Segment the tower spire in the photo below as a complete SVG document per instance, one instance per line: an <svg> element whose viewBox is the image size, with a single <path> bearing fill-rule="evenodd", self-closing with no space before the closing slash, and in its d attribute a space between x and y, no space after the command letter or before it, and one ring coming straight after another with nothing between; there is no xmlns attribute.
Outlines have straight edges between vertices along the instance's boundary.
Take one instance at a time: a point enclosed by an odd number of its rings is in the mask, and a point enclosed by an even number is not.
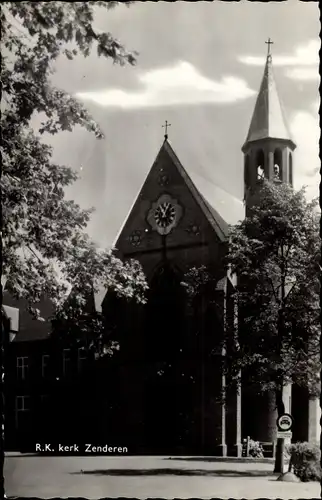
<svg viewBox="0 0 322 500"><path fill-rule="evenodd" d="M243 151L249 142L265 139L278 139L291 142L295 146L290 135L278 93L273 72L271 51L270 47L274 43L270 38L265 42L268 46L268 50L266 63L262 80L255 106L248 133L243 149Z"/></svg>
<svg viewBox="0 0 322 500"><path fill-rule="evenodd" d="M270 38L265 42L268 46L265 68L247 136L242 149L244 156L244 189L246 212L256 201L256 197L260 195L260 187L264 178L270 181L283 182L293 185L293 152L296 147L289 132L275 82L272 65L271 46L273 42Z"/></svg>

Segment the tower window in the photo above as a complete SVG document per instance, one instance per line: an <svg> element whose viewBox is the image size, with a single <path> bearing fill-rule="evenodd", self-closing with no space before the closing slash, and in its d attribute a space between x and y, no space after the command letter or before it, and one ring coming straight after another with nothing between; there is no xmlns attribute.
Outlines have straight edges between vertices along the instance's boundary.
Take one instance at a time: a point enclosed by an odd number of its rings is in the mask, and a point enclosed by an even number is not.
<svg viewBox="0 0 322 500"><path fill-rule="evenodd" d="M279 180L280 178L280 169L279 165L275 164L274 167L274 179Z"/></svg>
<svg viewBox="0 0 322 500"><path fill-rule="evenodd" d="M293 170L292 155L293 154L289 153L289 182L292 186L293 184Z"/></svg>
<svg viewBox="0 0 322 500"><path fill-rule="evenodd" d="M282 180L282 152L280 149L276 149L274 152L274 170L273 172L274 176L274 180Z"/></svg>
<svg viewBox="0 0 322 500"><path fill-rule="evenodd" d="M259 150L256 157L256 165L257 181L260 181L264 179L265 175L265 169L264 171L265 163L265 159L263 150Z"/></svg>

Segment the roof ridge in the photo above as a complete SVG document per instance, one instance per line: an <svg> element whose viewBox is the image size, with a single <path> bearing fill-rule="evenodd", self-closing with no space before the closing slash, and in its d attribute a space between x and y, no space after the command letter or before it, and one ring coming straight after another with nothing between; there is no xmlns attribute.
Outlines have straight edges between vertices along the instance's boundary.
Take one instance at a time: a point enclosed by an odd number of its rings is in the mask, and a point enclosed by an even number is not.
<svg viewBox="0 0 322 500"><path fill-rule="evenodd" d="M191 178L187 171L183 166L171 145L168 140L164 140L163 146L167 147L170 154L173 158L178 169L181 170L181 174L184 172L185 180L190 191L203 210L207 218L210 223L209 216L215 224L215 229L217 234L221 240L226 240L228 227L224 220L217 211L206 199L199 190Z"/></svg>

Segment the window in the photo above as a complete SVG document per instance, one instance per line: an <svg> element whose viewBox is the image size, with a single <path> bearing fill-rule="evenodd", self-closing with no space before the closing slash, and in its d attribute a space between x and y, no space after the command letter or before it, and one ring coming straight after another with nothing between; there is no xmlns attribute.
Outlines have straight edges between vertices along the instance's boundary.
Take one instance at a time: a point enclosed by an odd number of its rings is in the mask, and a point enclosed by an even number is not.
<svg viewBox="0 0 322 500"><path fill-rule="evenodd" d="M280 176L280 168L276 163L274 166L274 179L279 180Z"/></svg>
<svg viewBox="0 0 322 500"><path fill-rule="evenodd" d="M24 396L16 396L16 427L19 428L26 427L28 424L28 420L30 409L30 397L26 395L22 395Z"/></svg>
<svg viewBox="0 0 322 500"><path fill-rule="evenodd" d="M293 154L289 153L289 182L292 186L293 184L293 168L292 159L292 155Z"/></svg>
<svg viewBox="0 0 322 500"><path fill-rule="evenodd" d="M87 354L85 349L86 348L82 347L78 349L78 370L79 372L82 371L86 363L87 358Z"/></svg>
<svg viewBox="0 0 322 500"><path fill-rule="evenodd" d="M50 356L45 354L46 355L42 355L42 377L45 378L49 375L48 374L49 360Z"/></svg>
<svg viewBox="0 0 322 500"><path fill-rule="evenodd" d="M21 380L25 380L27 378L28 366L28 357L24 356L26 357L17 357L17 378Z"/></svg>
<svg viewBox="0 0 322 500"><path fill-rule="evenodd" d="M274 152L274 180L282 180L282 152L280 149L276 149Z"/></svg>
<svg viewBox="0 0 322 500"><path fill-rule="evenodd" d="M256 167L257 177L257 181L260 181L264 179L265 175L265 161L264 152L263 150L259 150L257 153L256 158Z"/></svg>
<svg viewBox="0 0 322 500"><path fill-rule="evenodd" d="M263 180L265 176L264 169L263 167L259 166L257 168L257 180L259 181Z"/></svg>
<svg viewBox="0 0 322 500"><path fill-rule="evenodd" d="M70 349L64 349L63 352L63 375L67 375L70 373L71 367Z"/></svg>
<svg viewBox="0 0 322 500"><path fill-rule="evenodd" d="M29 411L30 409L30 398L28 395L25 395L21 396L16 396L16 410L19 411Z"/></svg>

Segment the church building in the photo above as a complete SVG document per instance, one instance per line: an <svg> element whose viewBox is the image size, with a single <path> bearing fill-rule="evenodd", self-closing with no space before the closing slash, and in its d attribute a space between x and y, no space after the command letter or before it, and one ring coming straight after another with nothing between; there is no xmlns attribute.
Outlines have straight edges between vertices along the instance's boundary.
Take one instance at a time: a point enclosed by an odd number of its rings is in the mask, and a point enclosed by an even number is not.
<svg viewBox="0 0 322 500"><path fill-rule="evenodd" d="M240 394L231 394L224 405L218 403L218 396L224 386L218 349L234 305L230 294L234 285L233 279L225 270L223 259L227 251L228 224L194 183L170 144L166 130L165 139L115 243L118 254L123 260L134 259L141 263L150 287L148 301L143 312L125 313L124 328L128 333L122 344L122 361L118 379L122 403L122 430L123 442L129 438L136 450L165 453L176 449L178 453L241 456L241 439L248 436L269 446L276 440L276 413L274 400L269 394L254 396L243 389ZM263 177L293 184L293 155L296 145L290 136L273 75L272 57L269 51L260 88L245 143L242 147L244 158L244 198L246 215L258 195L257 185ZM196 323L187 313L186 297L182 284L185 275L191 268L205 266L215 278L216 309L202 310L196 335ZM304 392L289 388L284 407L294 418L293 440L318 440L319 418L319 401L311 401Z"/></svg>
<svg viewBox="0 0 322 500"><path fill-rule="evenodd" d="M111 446L125 446L131 454L242 456L242 442L247 436L262 443L266 456L272 456L276 439L276 411L274 397L268 393L255 393L243 382L241 392L227 391L224 405L221 398L226 382L222 374L222 340L227 340L234 330L236 305L233 298L235 278L227 273L224 263L228 242L228 225L204 191L196 186L168 139L167 128L164 141L114 245L121 260L133 259L140 262L149 284L147 305L127 304L109 293L103 298L102 311L109 326L113 320L121 347L112 357L95 359L81 344L76 350L64 343L57 344L51 334L52 304L45 302L39 305L46 322L34 322L26 310L26 304L18 304L4 292L3 308L8 318L5 327L8 344L6 375L6 448L34 450L29 443L44 442L107 443ZM261 194L258 189L263 177L293 185L293 156L296 146L290 136L274 80L271 57L269 53L246 140L242 147L241 166L244 170L244 201L246 214ZM318 442L320 438L320 408L318 399L311 400L304 389L293 386L285 389L285 411L293 415L292 441ZM211 278L200 297L187 294L187 273L192 273L195 268L205 268Z"/></svg>

